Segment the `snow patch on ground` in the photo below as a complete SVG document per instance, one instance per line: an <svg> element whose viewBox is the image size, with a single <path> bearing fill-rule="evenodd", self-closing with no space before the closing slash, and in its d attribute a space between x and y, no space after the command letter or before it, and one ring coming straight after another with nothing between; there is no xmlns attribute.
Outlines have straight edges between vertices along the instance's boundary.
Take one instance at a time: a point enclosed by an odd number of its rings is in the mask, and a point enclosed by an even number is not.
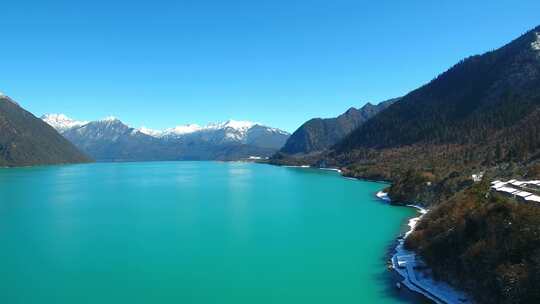
<svg viewBox="0 0 540 304"><path fill-rule="evenodd" d="M380 191L375 195L379 198L385 201L389 202L391 201L389 197L388 193L381 191Z"/></svg>
<svg viewBox="0 0 540 304"><path fill-rule="evenodd" d="M342 172L340 169L336 168L318 168L322 170L333 171L340 173Z"/></svg>
<svg viewBox="0 0 540 304"><path fill-rule="evenodd" d="M536 35L536 39L535 41L531 43L531 46L533 50L540 51L540 32L536 32L535 35Z"/></svg>

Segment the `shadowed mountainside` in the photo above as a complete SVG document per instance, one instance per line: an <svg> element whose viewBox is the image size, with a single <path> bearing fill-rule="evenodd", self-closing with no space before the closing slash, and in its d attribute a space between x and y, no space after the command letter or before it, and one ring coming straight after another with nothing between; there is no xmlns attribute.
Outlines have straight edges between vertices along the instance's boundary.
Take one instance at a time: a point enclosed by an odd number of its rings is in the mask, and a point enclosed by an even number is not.
<svg viewBox="0 0 540 304"><path fill-rule="evenodd" d="M54 129L30 113L25 110L7 96L0 96L0 166L22 166L52 164L69 163L79 163L92 161L88 157L83 154L72 144L64 138Z"/></svg>
<svg viewBox="0 0 540 304"><path fill-rule="evenodd" d="M283 154L305 154L324 150L329 148L341 140L351 132L381 111L385 109L399 99L393 99L374 105L368 103L359 109L351 108L341 115L335 118L326 118L328 119L316 118L312 119L306 122L293 133L279 152Z"/></svg>

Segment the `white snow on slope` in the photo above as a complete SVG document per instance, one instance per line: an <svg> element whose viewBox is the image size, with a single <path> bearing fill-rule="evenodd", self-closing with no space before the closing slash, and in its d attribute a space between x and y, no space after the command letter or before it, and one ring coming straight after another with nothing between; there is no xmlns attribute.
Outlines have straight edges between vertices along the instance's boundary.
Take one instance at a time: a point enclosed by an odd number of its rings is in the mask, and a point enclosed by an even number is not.
<svg viewBox="0 0 540 304"><path fill-rule="evenodd" d="M267 128L269 132L273 132L285 135L290 134L280 129L267 127L255 122L247 121L228 120L224 122L212 123L202 127L196 124L190 124L177 126L173 128L166 129L162 131L158 130L153 130L149 131L145 128L138 129L144 133L156 137L177 137L198 132L209 132L222 130L225 131L225 137L234 140L240 140L244 139L250 129L256 126L259 126Z"/></svg>
<svg viewBox="0 0 540 304"><path fill-rule="evenodd" d="M257 123L249 121L245 121L227 120L228 121L217 123L212 123L206 126L205 129L223 129L230 128L239 131L246 131L256 125L257 125Z"/></svg>
<svg viewBox="0 0 540 304"><path fill-rule="evenodd" d="M88 121L79 121L72 119L67 116L63 114L46 114L41 117L41 119L54 128L59 131L64 131L71 128L80 126L84 125L88 123Z"/></svg>
<svg viewBox="0 0 540 304"><path fill-rule="evenodd" d="M535 34L536 36L536 40L533 42L531 44L532 49L535 50L540 51L540 32L536 32Z"/></svg>
<svg viewBox="0 0 540 304"><path fill-rule="evenodd" d="M203 128L196 124L189 124L185 125L180 125L173 128L169 128L164 130L165 131L159 131L161 132L161 136L166 136L183 135L193 133L199 131L201 131Z"/></svg>
<svg viewBox="0 0 540 304"><path fill-rule="evenodd" d="M258 124L247 121L242 121L228 120L228 121L216 123L211 123L202 127L196 124L179 125L173 128L169 128L162 131L155 130L154 135L148 134L155 137L179 138L189 134L202 133L207 133L220 131L224 131L225 138L236 141L240 141L245 138L249 129Z"/></svg>
<svg viewBox="0 0 540 304"><path fill-rule="evenodd" d="M258 124L250 121L244 121L228 120L228 121L216 123L211 123L205 126L201 126L196 124L191 124L181 125L163 130L156 130L143 127L139 128L139 131L145 134L156 137L177 137L198 132L222 130L230 131L231 129L235 134L227 133L226 136L236 138L245 136L245 134L249 129ZM282 134L287 134L286 132L279 130ZM269 128L273 131L279 129Z"/></svg>
<svg viewBox="0 0 540 304"><path fill-rule="evenodd" d="M162 136L163 132L163 131L151 129L143 126L142 127L138 129L138 131L144 134L154 137L158 137Z"/></svg>
<svg viewBox="0 0 540 304"><path fill-rule="evenodd" d="M283 130L277 128L267 127L266 128L271 132L278 133L284 135L290 135L289 133Z"/></svg>
<svg viewBox="0 0 540 304"><path fill-rule="evenodd" d="M243 121L229 120L224 122L218 123L209 124L209 125L205 127L205 130L223 130L225 133L225 138L235 141L241 141L245 139L247 135L247 133L250 129L258 124L253 122L247 121Z"/></svg>

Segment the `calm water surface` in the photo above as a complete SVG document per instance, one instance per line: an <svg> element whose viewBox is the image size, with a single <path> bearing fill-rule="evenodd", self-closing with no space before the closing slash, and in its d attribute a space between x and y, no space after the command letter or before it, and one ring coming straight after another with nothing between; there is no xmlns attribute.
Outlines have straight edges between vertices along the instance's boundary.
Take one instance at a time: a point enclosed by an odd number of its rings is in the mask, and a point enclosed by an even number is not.
<svg viewBox="0 0 540 304"><path fill-rule="evenodd" d="M203 162L155 162L151 163L108 163L11 169L0 169L0 303L236 303L404 303L389 282L385 264L385 254L407 218L415 214L412 209L386 206L375 199L374 193L383 188L382 184L350 180L340 177L337 173L311 169L284 168L258 164Z"/></svg>

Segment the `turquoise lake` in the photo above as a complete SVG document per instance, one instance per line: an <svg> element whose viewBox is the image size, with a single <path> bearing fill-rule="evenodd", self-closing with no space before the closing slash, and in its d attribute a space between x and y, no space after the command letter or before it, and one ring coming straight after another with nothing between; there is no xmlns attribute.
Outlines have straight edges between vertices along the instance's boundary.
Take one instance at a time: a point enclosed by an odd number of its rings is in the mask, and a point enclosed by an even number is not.
<svg viewBox="0 0 540 304"><path fill-rule="evenodd" d="M0 303L195 303L281 303L410 303L392 285L386 263L387 253L409 217L416 213L411 208L393 207L376 200L375 194L384 184L346 179L335 172L312 169L289 168L258 164L209 162L149 162L145 163L109 163L0 169Z"/></svg>

